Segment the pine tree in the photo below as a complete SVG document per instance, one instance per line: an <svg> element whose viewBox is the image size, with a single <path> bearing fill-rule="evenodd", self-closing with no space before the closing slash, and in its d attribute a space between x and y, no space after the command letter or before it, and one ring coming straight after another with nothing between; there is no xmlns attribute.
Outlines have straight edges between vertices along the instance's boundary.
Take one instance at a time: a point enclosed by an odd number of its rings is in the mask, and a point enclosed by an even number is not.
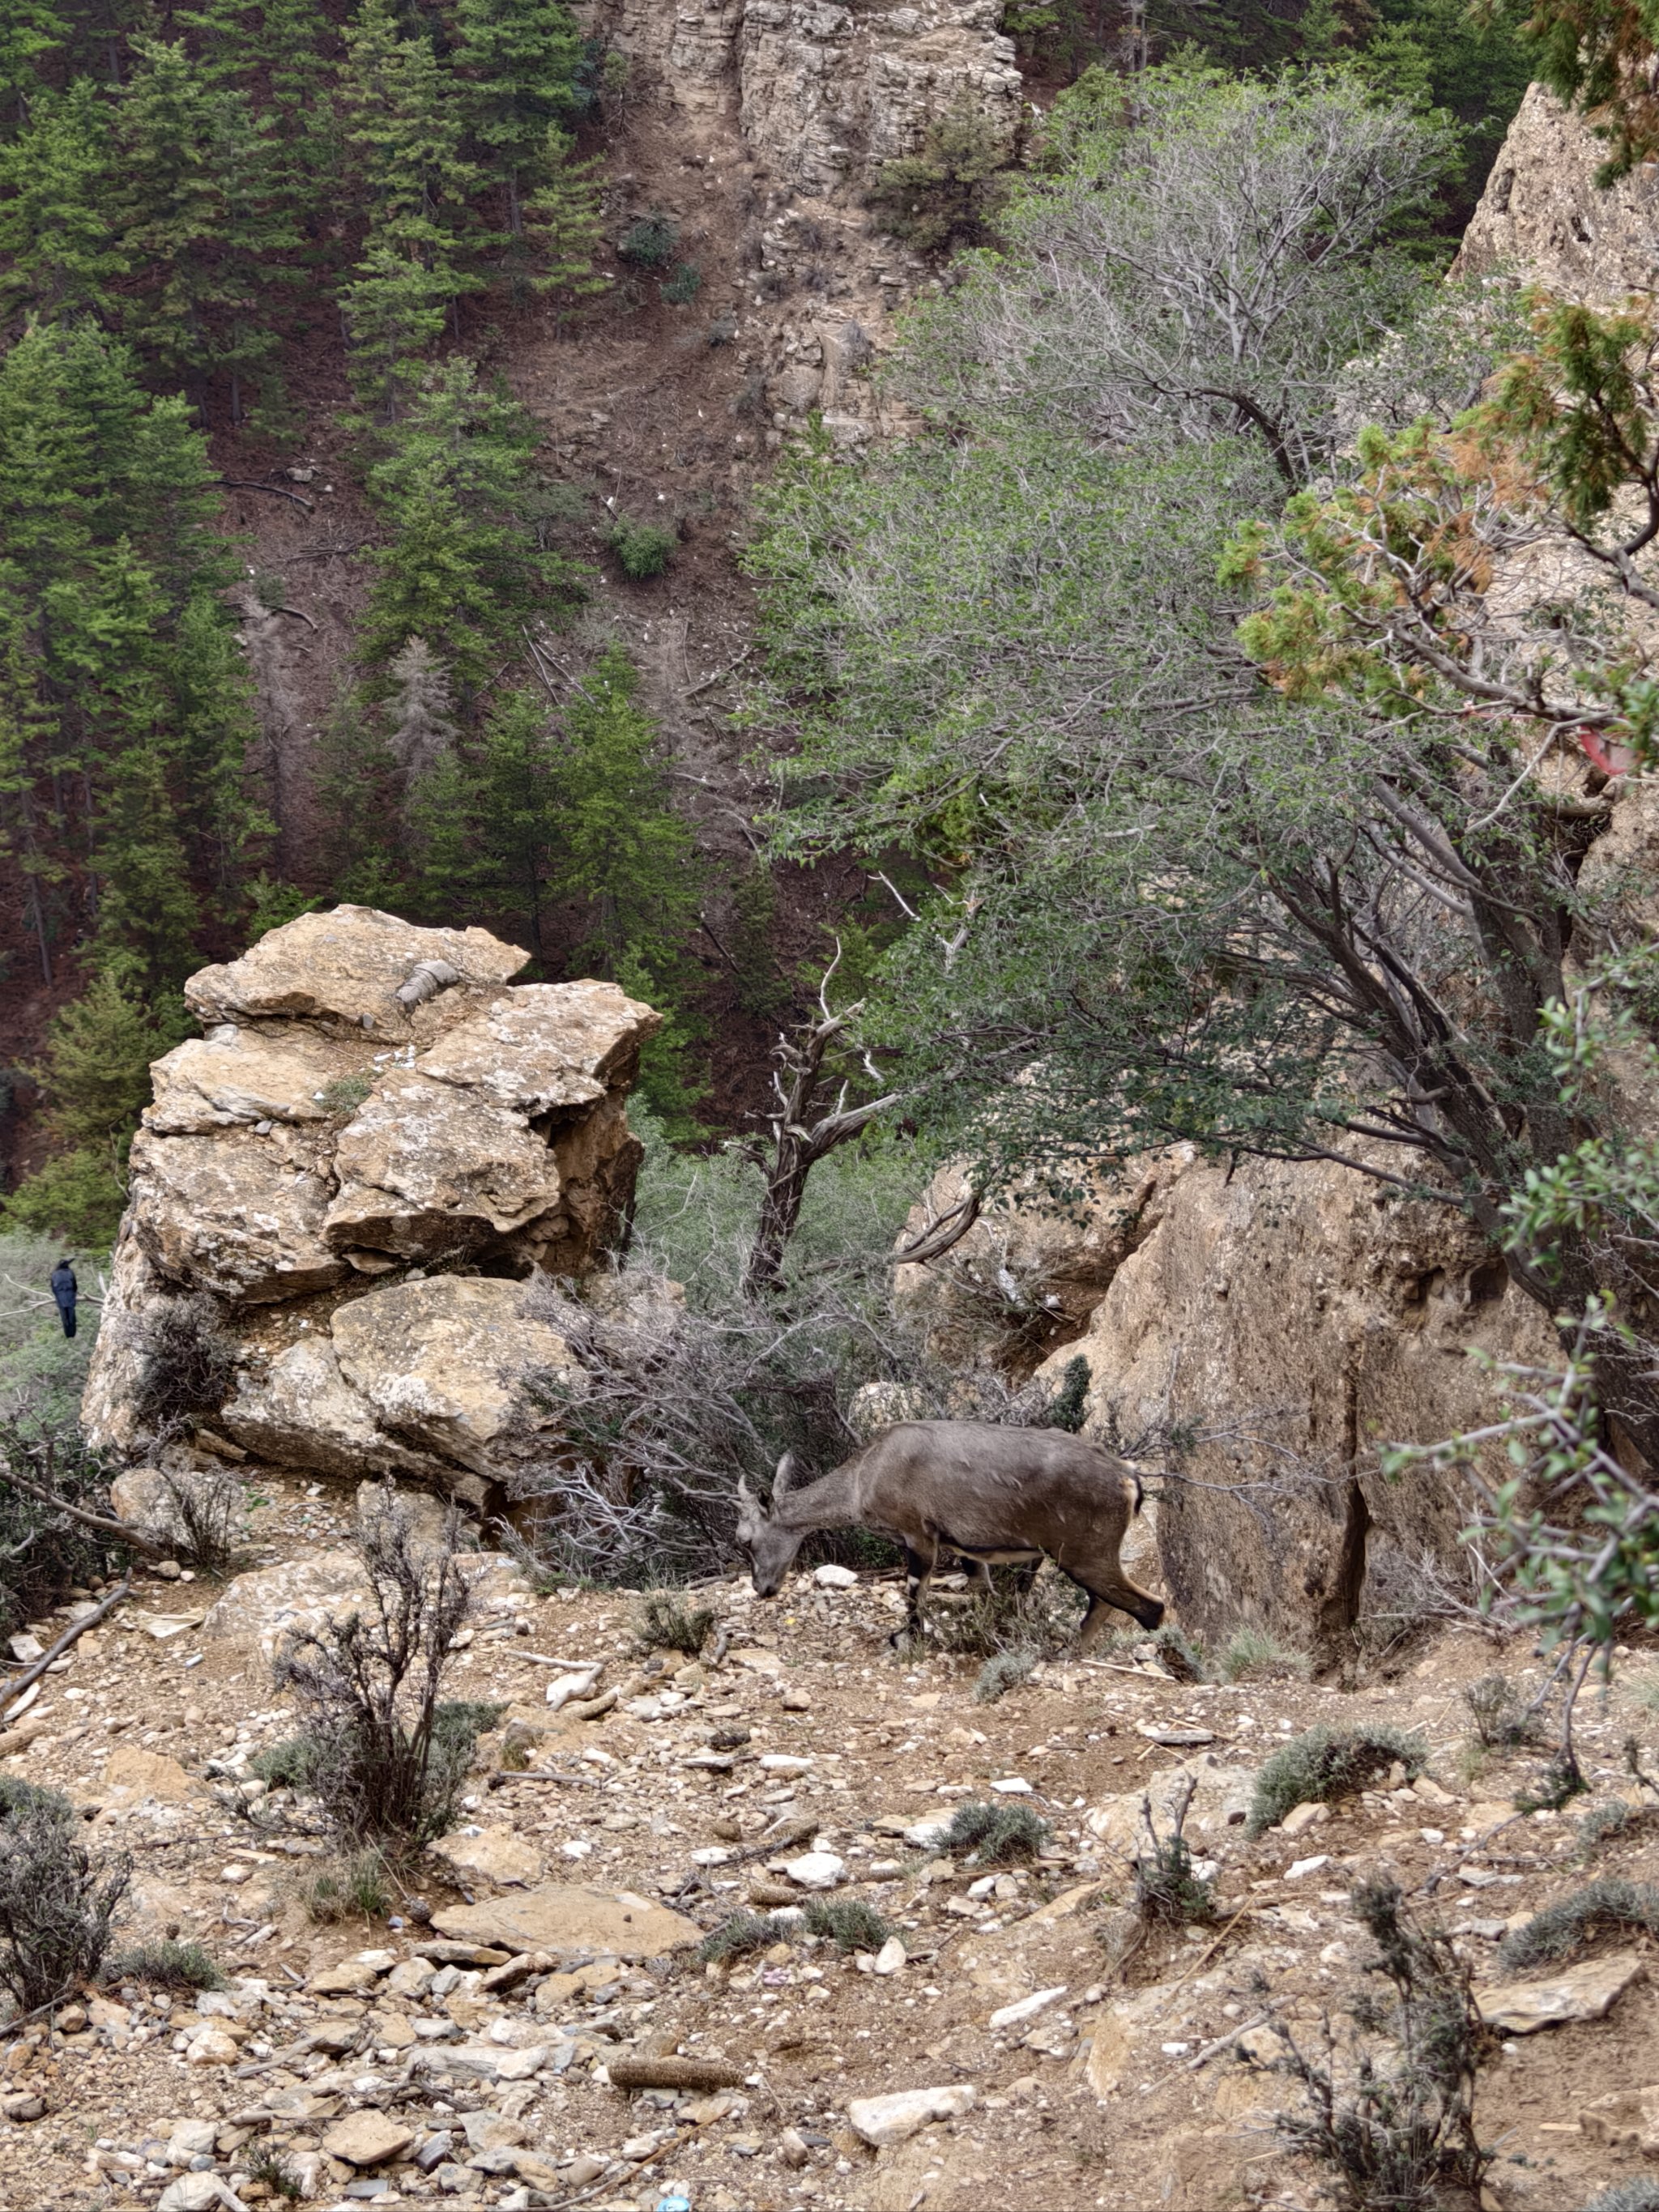
<svg viewBox="0 0 1659 2212"><path fill-rule="evenodd" d="M107 321L116 310L112 286L131 266L112 213L115 193L108 100L89 79L77 78L63 94L42 90L33 100L27 125L0 150L0 251L9 264L0 273L0 302L9 308L21 306L46 318L90 316Z"/></svg>
<svg viewBox="0 0 1659 2212"><path fill-rule="evenodd" d="M0 13L0 130L27 127L33 104L41 87L40 64L67 43L71 32L64 10L50 0L8 0Z"/></svg>
<svg viewBox="0 0 1659 2212"><path fill-rule="evenodd" d="M454 0L453 62L458 105L465 120L469 152L481 175L501 194L500 231L507 240L519 241L524 234L526 197L539 180L549 155L549 132L576 111L574 80L582 53L582 39L567 9L547 0Z"/></svg>
<svg viewBox="0 0 1659 2212"><path fill-rule="evenodd" d="M322 825L321 856L331 892L338 900L395 910L406 902L407 873L403 851L402 793L398 768L375 715L365 714L356 702L337 708L320 731L316 750L316 793Z"/></svg>
<svg viewBox="0 0 1659 2212"><path fill-rule="evenodd" d="M343 289L342 302L354 347L353 378L360 397L391 419L414 374L416 357L434 341L460 297L483 282L465 267L465 241L477 171L464 153L465 117L428 35L404 33L392 0L366 0L346 34L347 56L341 79L341 100L352 188L367 222L367 237L355 278Z"/></svg>
<svg viewBox="0 0 1659 2212"><path fill-rule="evenodd" d="M0 1206L0 1226L45 1233L62 1232L78 1243L96 1247L112 1242L124 1202L126 1158L139 1114L150 1096L149 1064L177 1042L188 1029L181 1000L151 1005L116 968L98 972L82 997L64 1006L52 1021L44 1065L33 1072L46 1103L45 1122L61 1150Z"/></svg>
<svg viewBox="0 0 1659 2212"><path fill-rule="evenodd" d="M479 874L477 852L479 784L477 774L458 747L446 749L410 787L405 797L404 812L414 908L419 916L434 923L453 923L469 919Z"/></svg>
<svg viewBox="0 0 1659 2212"><path fill-rule="evenodd" d="M319 0L198 0L198 5L179 12L174 20L189 28L204 78L211 86L234 86L252 97L268 127L274 200L297 231L310 234L339 171L342 143L331 82L343 48L339 32Z"/></svg>
<svg viewBox="0 0 1659 2212"><path fill-rule="evenodd" d="M228 378L230 421L244 420L250 378L274 386L270 362L278 341L270 319L272 289L285 280L279 255L299 242L299 231L281 202L269 119L256 114L246 93L213 82L180 42L133 41L137 67L122 98L118 137L128 180L122 244L149 280L135 303L128 327L162 371L182 372L199 386L216 374ZM264 395L267 410L275 404L274 387Z"/></svg>
<svg viewBox="0 0 1659 2212"><path fill-rule="evenodd" d="M6 731L5 810L39 910L33 919L45 965L58 922L52 894L76 887L78 911L95 917L100 955L118 948L137 957L146 991L171 985L193 960L191 882L218 884L230 902L243 848L261 827L242 795L242 769L252 732L246 678L221 595L232 568L214 523L214 476L184 401L144 394L127 350L88 325L34 324L0 363L0 724Z"/></svg>
<svg viewBox="0 0 1659 2212"><path fill-rule="evenodd" d="M411 635L388 667L389 690L386 711L389 748L407 784L413 784L427 775L453 750L456 732L452 689L447 673L423 638Z"/></svg>
<svg viewBox="0 0 1659 2212"><path fill-rule="evenodd" d="M623 650L612 646L590 666L564 715L563 740L552 765L559 836L549 883L549 896L574 907L582 934L566 962L569 973L607 975L664 1012L666 1019L641 1058L641 1091L677 1135L690 1133L698 1093L687 1059L701 1025L688 1005L696 976L689 948L701 897L695 838L690 826L672 805L654 725L637 702L638 674Z"/></svg>
<svg viewBox="0 0 1659 2212"><path fill-rule="evenodd" d="M386 669L412 637L421 637L452 672L464 697L483 679L503 641L516 639L520 625L534 612L569 603L577 594L577 572L562 557L544 547L532 512L534 481L531 472L538 434L532 418L504 394L480 386L473 364L457 358L427 372L403 420L390 428L383 456L368 471L368 491L394 534L374 556L379 574L363 628L362 659L370 670Z"/></svg>
<svg viewBox="0 0 1659 2212"><path fill-rule="evenodd" d="M523 930L538 964L544 961L544 927L547 884L557 831L561 797L553 779L545 698L526 688L505 694L489 717L483 733L479 798L480 881L488 899L512 918L515 931Z"/></svg>
<svg viewBox="0 0 1659 2212"><path fill-rule="evenodd" d="M556 125L548 125L540 166L540 179L525 204L526 232L535 258L531 282L536 291L561 294L568 301L605 290L609 280L594 270L593 263L603 230L599 163L571 161L574 142Z"/></svg>

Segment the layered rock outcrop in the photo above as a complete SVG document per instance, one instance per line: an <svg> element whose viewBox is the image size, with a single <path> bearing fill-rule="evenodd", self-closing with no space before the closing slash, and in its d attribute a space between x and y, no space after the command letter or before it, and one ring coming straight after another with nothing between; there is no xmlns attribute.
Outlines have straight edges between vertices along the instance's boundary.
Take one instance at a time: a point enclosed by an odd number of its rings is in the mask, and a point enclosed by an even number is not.
<svg viewBox="0 0 1659 2212"><path fill-rule="evenodd" d="M170 1300L197 1295L235 1343L235 1379L215 1416L235 1442L273 1462L350 1476L394 1470L481 1498L489 1484L511 1481L544 1449L544 1382L574 1390L580 1380L563 1336L526 1310L524 1278L586 1273L626 1212L640 1151L625 1122L625 1095L658 1016L607 982L506 987L527 957L483 932L422 929L369 908L345 907L274 930L241 958L191 978L185 1000L206 1032L161 1059L131 1158L131 1196L82 1414L94 1445L129 1453L146 1442L151 1324Z"/></svg>
<svg viewBox="0 0 1659 2212"><path fill-rule="evenodd" d="M1022 84L1012 41L1001 33L999 0L923 0L921 6L849 7L828 0L693 0L669 9L651 0L605 0L586 12L609 43L647 65L690 125L719 126L734 108L745 143L798 191L828 198L848 183L861 186L881 164L915 148L932 118L966 106L1012 141L1020 118Z"/></svg>

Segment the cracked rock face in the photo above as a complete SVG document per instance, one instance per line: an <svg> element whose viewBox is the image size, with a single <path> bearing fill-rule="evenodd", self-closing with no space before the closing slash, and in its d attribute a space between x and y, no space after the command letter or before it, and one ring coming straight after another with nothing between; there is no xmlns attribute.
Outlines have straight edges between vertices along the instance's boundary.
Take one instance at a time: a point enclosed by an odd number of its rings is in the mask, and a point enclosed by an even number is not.
<svg viewBox="0 0 1659 2212"><path fill-rule="evenodd" d="M236 1381L217 1417L241 1445L276 1463L347 1476L394 1470L481 1499L541 1449L547 1418L526 1390L525 1377L576 1378L574 1358L556 1329L523 1312L522 1279L538 1271L580 1276L595 1265L630 1195L640 1148L626 1126L625 1095L658 1016L607 982L506 987L526 956L479 930L425 930L369 908L343 907L274 930L239 960L202 971L186 987L187 1003L209 1028L155 1064L155 1097L133 1147L130 1201L82 1414L98 1448L130 1454L146 1440L141 1398L147 1323L161 1303L185 1293L210 1296L240 1351Z"/></svg>

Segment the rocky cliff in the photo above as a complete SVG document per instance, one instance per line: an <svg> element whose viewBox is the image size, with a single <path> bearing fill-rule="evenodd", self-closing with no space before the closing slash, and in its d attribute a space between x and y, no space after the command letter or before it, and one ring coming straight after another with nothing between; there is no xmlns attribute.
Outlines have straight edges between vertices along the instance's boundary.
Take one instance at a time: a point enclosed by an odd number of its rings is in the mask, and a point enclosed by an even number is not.
<svg viewBox="0 0 1659 2212"><path fill-rule="evenodd" d="M526 1392L526 1376L574 1377L565 1340L526 1308L525 1278L588 1272L626 1212L640 1151L625 1122L625 1094L658 1016L607 982L507 987L527 957L480 930L423 930L371 909L346 906L272 931L240 959L193 976L185 999L204 1030L154 1066L155 1097L132 1150L130 1200L83 1410L90 1441L127 1455L152 1441L170 1410L160 1334L178 1322L227 1343L234 1370L217 1403L200 1406L233 1442L274 1463L353 1475L392 1468L478 1498L534 1455L546 1417Z"/></svg>
<svg viewBox="0 0 1659 2212"><path fill-rule="evenodd" d="M1594 180L1608 149L1583 122L1540 85L1531 87L1514 119L1462 245L1453 274L1472 276L1507 270L1565 297L1601 307L1620 305L1629 293L1651 289L1659 258L1659 179L1650 164L1604 191Z"/></svg>
<svg viewBox="0 0 1659 2212"><path fill-rule="evenodd" d="M688 0L670 9L657 0L600 0L588 17L615 48L636 58L665 89L694 143L719 147L734 119L745 146L802 194L830 199L868 182L879 165L915 148L930 121L957 106L968 106L1012 140L1019 118L1022 88L1012 41L1001 34L999 0L927 0L923 6L851 7L824 0Z"/></svg>

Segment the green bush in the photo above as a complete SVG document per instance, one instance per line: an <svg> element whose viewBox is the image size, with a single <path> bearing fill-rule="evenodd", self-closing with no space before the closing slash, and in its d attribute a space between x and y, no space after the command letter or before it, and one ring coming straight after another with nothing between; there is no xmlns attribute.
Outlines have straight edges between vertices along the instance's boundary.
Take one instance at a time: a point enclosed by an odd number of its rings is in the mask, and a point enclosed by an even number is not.
<svg viewBox="0 0 1659 2212"><path fill-rule="evenodd" d="M644 580L665 572L678 542L676 531L656 522L618 516L608 532L605 541L625 574L633 580Z"/></svg>
<svg viewBox="0 0 1659 2212"><path fill-rule="evenodd" d="M373 1092L374 1084L370 1077L362 1073L336 1079L325 1086L320 1098L325 1112L337 1120L348 1121Z"/></svg>
<svg viewBox="0 0 1659 2212"><path fill-rule="evenodd" d="M694 264L681 263L660 288L660 295L665 303L673 306L687 305L696 299L702 288L703 279L701 270Z"/></svg>
<svg viewBox="0 0 1659 2212"><path fill-rule="evenodd" d="M1462 1695L1472 1718L1478 1742L1487 1749L1510 1750L1541 1741L1535 1717L1525 1708L1515 1686L1500 1672L1489 1673L1465 1688Z"/></svg>
<svg viewBox="0 0 1659 2212"><path fill-rule="evenodd" d="M305 2193L301 2177L291 2163L285 2151L273 2142L266 2142L251 2147L246 2156L246 2171L249 2181L262 2183L271 2196L288 2202L301 2202Z"/></svg>
<svg viewBox="0 0 1659 2212"><path fill-rule="evenodd" d="M1428 1747L1421 1737L1405 1734L1390 1724L1365 1723L1350 1725L1322 1723L1284 1744L1266 1760L1258 1777L1249 1821L1249 1833L1254 1837L1281 1821L1298 1803L1329 1801L1362 1789L1399 1761L1411 1780L1425 1770Z"/></svg>
<svg viewBox="0 0 1659 2212"><path fill-rule="evenodd" d="M997 1653L985 1662L975 1680L974 1693L976 1701L988 1704L996 1702L1009 1691L1030 1680L1038 1662L1038 1655L1030 1649L1012 1648Z"/></svg>
<svg viewBox="0 0 1659 2212"><path fill-rule="evenodd" d="M168 1940L140 1945L118 1955L107 1971L107 1980L143 1982L158 1989L213 1990L227 1987L227 1978L200 1942Z"/></svg>
<svg viewBox="0 0 1659 2212"><path fill-rule="evenodd" d="M619 258L641 269L655 270L665 267L672 256L679 238L678 226L663 214L653 211L633 223L620 240L617 249Z"/></svg>
<svg viewBox="0 0 1659 2212"><path fill-rule="evenodd" d="M1247 1680L1307 1679L1312 1668L1309 1656L1282 1644L1267 1632L1254 1627L1243 1627L1235 1632L1221 1652L1218 1670L1220 1680L1229 1683Z"/></svg>
<svg viewBox="0 0 1659 2212"><path fill-rule="evenodd" d="M792 1941L799 1932L796 1923L781 1921L772 1915L757 1915L746 1910L738 1912L705 1937L698 1948L697 1957L702 1963L715 1963L769 1948L779 1941Z"/></svg>
<svg viewBox="0 0 1659 2212"><path fill-rule="evenodd" d="M1046 1418L1047 1425L1074 1434L1081 1432L1085 1417L1087 1396L1092 1373L1087 1358L1079 1354L1068 1360L1061 1374L1059 1387L1048 1407Z"/></svg>
<svg viewBox="0 0 1659 2212"><path fill-rule="evenodd" d="M1498 1951L1499 1965L1506 1971L1521 1971L1566 1960L1598 1935L1609 1932L1659 1935L1659 1887L1613 1876L1602 1876L1541 1911L1504 1938Z"/></svg>
<svg viewBox="0 0 1659 2212"><path fill-rule="evenodd" d="M805 1906L805 1928L807 1933L832 1942L842 1952L878 1951L894 1932L889 1923L869 1902L856 1899L830 1899L810 1898Z"/></svg>
<svg viewBox="0 0 1659 2212"><path fill-rule="evenodd" d="M317 1871L301 1884L298 1895L311 1919L325 1925L353 1917L383 1919L392 1912L393 1900L386 1856L380 1850L370 1847Z"/></svg>
<svg viewBox="0 0 1659 2212"><path fill-rule="evenodd" d="M635 1637L642 1651L663 1649L680 1651L694 1660L700 1653L716 1618L714 1610L706 1607L685 1607L667 1591L649 1592L635 1617Z"/></svg>
<svg viewBox="0 0 1659 2212"><path fill-rule="evenodd" d="M965 106L940 118L928 129L921 151L885 164L867 198L884 228L924 252L942 252L986 244L1007 197L1011 155L1007 143L984 118Z"/></svg>
<svg viewBox="0 0 1659 2212"><path fill-rule="evenodd" d="M959 1805L942 1842L944 1850L969 1852L969 1863L985 1867L1033 1859L1047 1839L1049 1826L1025 1805L970 1801Z"/></svg>

